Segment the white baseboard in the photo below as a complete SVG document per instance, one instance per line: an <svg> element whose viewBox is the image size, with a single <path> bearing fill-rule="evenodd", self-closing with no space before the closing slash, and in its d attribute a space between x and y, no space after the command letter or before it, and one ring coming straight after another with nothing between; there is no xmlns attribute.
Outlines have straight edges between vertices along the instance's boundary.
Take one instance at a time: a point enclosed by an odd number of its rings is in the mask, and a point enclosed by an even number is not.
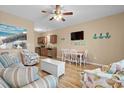
<svg viewBox="0 0 124 93"><path fill-rule="evenodd" d="M99 66L106 66L104 64L100 64L93 62L85 62L88 64ZM57 59L61 59L61 57L59 56L57 56Z"/></svg>
<svg viewBox="0 0 124 93"><path fill-rule="evenodd" d="M104 66L104 64L100 64L92 62L85 62L88 64L100 66Z"/></svg>

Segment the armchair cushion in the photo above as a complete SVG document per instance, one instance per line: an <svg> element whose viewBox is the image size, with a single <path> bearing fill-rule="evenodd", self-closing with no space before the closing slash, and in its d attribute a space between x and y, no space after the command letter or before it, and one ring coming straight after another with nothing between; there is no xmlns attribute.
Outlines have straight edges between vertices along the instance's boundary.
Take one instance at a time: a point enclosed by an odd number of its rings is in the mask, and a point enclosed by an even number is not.
<svg viewBox="0 0 124 93"><path fill-rule="evenodd" d="M93 70L84 70L84 72L95 75L101 77L108 78L112 78L112 74L107 73L100 70L100 68Z"/></svg>
<svg viewBox="0 0 124 93"><path fill-rule="evenodd" d="M121 81L124 81L124 71L118 71L117 73L113 75L113 78Z"/></svg>
<svg viewBox="0 0 124 93"><path fill-rule="evenodd" d="M108 87L106 88L110 88L113 86L107 82L110 80L111 80L112 76L112 74L110 74L100 71L102 72L98 71L92 70L94 71L90 70L92 71L86 71L88 70L84 71L83 80L82 79L84 86L84 87L93 88L99 87L103 88Z"/></svg>
<svg viewBox="0 0 124 93"><path fill-rule="evenodd" d="M113 63L108 71L108 73L114 74L119 71L122 71L124 68L124 60L121 60L121 61L114 63Z"/></svg>

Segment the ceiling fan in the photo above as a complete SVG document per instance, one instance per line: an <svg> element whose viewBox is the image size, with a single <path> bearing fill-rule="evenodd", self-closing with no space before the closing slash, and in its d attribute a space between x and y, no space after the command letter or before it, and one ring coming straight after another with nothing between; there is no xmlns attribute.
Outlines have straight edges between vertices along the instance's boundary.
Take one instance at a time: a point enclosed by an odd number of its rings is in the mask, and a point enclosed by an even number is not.
<svg viewBox="0 0 124 93"><path fill-rule="evenodd" d="M54 14L52 15L54 16L49 19L50 21L54 19L58 21L60 20L65 21L65 18L62 16L67 15L73 15L73 12L63 12L62 14L62 10L60 5L56 5L55 7L55 11L51 12L47 11L44 11L44 10L40 12L48 14Z"/></svg>

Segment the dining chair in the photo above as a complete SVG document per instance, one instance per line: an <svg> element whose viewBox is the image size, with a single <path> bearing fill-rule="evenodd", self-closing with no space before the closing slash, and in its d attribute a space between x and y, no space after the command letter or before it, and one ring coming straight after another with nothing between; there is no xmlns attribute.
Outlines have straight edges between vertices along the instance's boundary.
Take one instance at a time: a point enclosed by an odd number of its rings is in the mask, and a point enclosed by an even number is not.
<svg viewBox="0 0 124 93"><path fill-rule="evenodd" d="M64 61L64 49L61 49L61 54L62 58L61 56L62 59L60 60Z"/></svg>
<svg viewBox="0 0 124 93"><path fill-rule="evenodd" d="M62 53L62 61L70 61L70 49L61 49Z"/></svg>
<svg viewBox="0 0 124 93"><path fill-rule="evenodd" d="M84 65L85 68L85 66L87 61L88 55L88 50L85 50L83 56L82 61Z"/></svg>
<svg viewBox="0 0 124 93"><path fill-rule="evenodd" d="M70 56L71 52L70 54L70 49L65 49L65 53L64 51L65 55L65 61L66 61L70 62L71 58L71 54Z"/></svg>
<svg viewBox="0 0 124 93"><path fill-rule="evenodd" d="M73 49L71 49L70 52L70 62L72 63L76 63L77 66L78 63L78 55L77 50Z"/></svg>

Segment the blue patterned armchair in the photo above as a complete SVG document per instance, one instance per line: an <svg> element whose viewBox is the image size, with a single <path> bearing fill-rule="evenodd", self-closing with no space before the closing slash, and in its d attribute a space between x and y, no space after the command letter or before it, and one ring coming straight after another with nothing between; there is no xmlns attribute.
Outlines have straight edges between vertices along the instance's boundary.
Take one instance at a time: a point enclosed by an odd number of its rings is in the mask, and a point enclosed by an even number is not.
<svg viewBox="0 0 124 93"><path fill-rule="evenodd" d="M97 87L106 88L120 88L124 87L124 60L122 60L111 64L107 66L103 66L102 68L98 68L93 70L85 70L81 73L82 79L81 78L82 86L82 87L93 88L99 88Z"/></svg>

